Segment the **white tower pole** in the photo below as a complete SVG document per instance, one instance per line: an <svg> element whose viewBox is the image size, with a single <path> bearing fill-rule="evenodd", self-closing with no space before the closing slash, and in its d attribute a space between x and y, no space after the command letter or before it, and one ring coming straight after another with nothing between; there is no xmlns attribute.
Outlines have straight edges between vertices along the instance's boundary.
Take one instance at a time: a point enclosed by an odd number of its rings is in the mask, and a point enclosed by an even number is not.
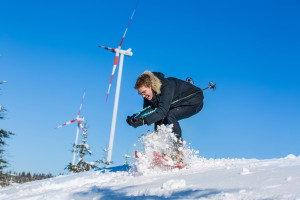
<svg viewBox="0 0 300 200"><path fill-rule="evenodd" d="M73 154L73 158L72 165L75 165L75 160L76 152L76 148L78 141L79 129L79 125L78 123L76 136L74 150Z"/></svg>
<svg viewBox="0 0 300 200"><path fill-rule="evenodd" d="M115 96L113 112L111 128L109 143L108 153L107 158L108 166L110 165L112 154L113 144L114 140L115 130L117 115L119 99L120 89L121 84L122 72L124 58L124 54L122 53L120 53L120 61L119 66L117 83Z"/></svg>

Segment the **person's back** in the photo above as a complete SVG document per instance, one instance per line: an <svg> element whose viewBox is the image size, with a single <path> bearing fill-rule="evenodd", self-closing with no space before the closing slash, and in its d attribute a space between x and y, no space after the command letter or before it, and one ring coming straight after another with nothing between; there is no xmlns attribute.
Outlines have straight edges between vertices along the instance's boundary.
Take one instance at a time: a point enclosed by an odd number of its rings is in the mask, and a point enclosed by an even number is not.
<svg viewBox="0 0 300 200"><path fill-rule="evenodd" d="M166 78L170 83L172 85L175 87L174 94L172 101L172 107L184 105L194 105L200 103L202 103L204 98L202 90L194 85L193 85L190 83L177 78L171 77L167 78Z"/></svg>

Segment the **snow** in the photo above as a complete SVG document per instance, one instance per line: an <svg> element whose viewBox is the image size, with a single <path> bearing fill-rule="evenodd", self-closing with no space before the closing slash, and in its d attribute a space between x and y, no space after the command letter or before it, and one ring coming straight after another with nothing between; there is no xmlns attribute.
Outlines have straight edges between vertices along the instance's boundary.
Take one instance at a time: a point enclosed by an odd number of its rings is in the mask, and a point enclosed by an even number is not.
<svg viewBox="0 0 300 200"><path fill-rule="evenodd" d="M23 200L48 199L46 200L58 199L62 200L67 199L154 199L163 199L167 198L180 199L279 199L300 199L300 157L293 156L293 159L282 158L278 159L261 160L253 159L210 159L200 158L194 161L191 167L179 170L180 169L156 171L152 173L141 174L134 170L110 172L106 170L66 175L48 179L7 187L0 189L0 199L12 200L14 199Z"/></svg>
<svg viewBox="0 0 300 200"><path fill-rule="evenodd" d="M254 159L207 159L196 155L195 151L185 145L185 155L188 161L184 169L163 170L157 167L151 168L149 161L145 158L150 155L147 151L155 146L168 145L167 141L160 143L156 141L162 141L162 136L156 133L149 133L140 138L143 142L143 149L139 153L142 159L138 159L129 166L120 166L98 171L93 171L60 176L54 178L5 187L0 189L0 199L11 200L50 200L57 199L61 200L102 199L211 199L230 200L241 199L245 200L262 199L276 199L285 200L296 199L300 200L300 156L296 156L291 154L283 158L262 160ZM168 133L170 129L163 127L159 132ZM157 137L161 138L151 142L149 138L155 139Z"/></svg>
<svg viewBox="0 0 300 200"><path fill-rule="evenodd" d="M148 173L152 174L156 171L160 172L162 170L157 168L153 169L153 158L154 160L153 152L155 151L161 154L163 153L169 155L173 155L171 154L175 151L174 142L172 142L178 140L172 132L172 125L167 127L163 125L159 127L158 126L158 130L154 132L149 132L145 135L143 135L139 138L140 146L135 145L138 150L138 155L139 159L137 159L134 166L135 166L137 173L145 175ZM179 147L179 148L184 156L184 165L190 166L192 162L197 158L197 154L198 152L189 147L184 141L183 143L183 147ZM167 164L173 166L174 162L169 158Z"/></svg>

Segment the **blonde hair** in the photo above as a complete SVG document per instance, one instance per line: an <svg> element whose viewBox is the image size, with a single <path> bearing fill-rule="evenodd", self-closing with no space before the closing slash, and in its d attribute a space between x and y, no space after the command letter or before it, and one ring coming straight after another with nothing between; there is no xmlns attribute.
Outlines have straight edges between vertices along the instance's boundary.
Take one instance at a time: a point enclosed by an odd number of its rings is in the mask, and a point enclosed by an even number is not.
<svg viewBox="0 0 300 200"><path fill-rule="evenodd" d="M151 80L149 75L147 74L142 74L137 80L134 88L137 89L138 89L143 86L146 87L150 88L151 86Z"/></svg>
<svg viewBox="0 0 300 200"><path fill-rule="evenodd" d="M143 86L146 87L150 88L150 86L155 93L156 91L156 94L160 94L161 92L160 87L161 89L162 84L159 78L156 77L153 73L149 71L145 71L137 80L134 88L137 89L138 89Z"/></svg>

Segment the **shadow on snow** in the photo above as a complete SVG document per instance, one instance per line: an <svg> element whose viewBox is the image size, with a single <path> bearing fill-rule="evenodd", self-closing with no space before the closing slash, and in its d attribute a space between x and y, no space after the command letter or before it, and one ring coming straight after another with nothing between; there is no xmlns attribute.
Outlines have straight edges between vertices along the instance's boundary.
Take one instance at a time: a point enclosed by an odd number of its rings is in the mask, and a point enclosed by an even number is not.
<svg viewBox="0 0 300 200"><path fill-rule="evenodd" d="M156 200L171 199L175 200L180 199L187 199L204 198L213 196L221 193L228 192L234 192L235 190L226 191L222 190L210 189L194 189L196 190L191 189L176 191L175 191L171 193L167 196L149 195L129 196L124 191L128 189L128 188L132 188L134 186L126 187L121 189L113 190L109 188L106 188L94 186L89 191L81 192L74 193L72 196L72 199L77 200L93 199L102 200L124 199L125 200L145 200L143 199L152 200Z"/></svg>

